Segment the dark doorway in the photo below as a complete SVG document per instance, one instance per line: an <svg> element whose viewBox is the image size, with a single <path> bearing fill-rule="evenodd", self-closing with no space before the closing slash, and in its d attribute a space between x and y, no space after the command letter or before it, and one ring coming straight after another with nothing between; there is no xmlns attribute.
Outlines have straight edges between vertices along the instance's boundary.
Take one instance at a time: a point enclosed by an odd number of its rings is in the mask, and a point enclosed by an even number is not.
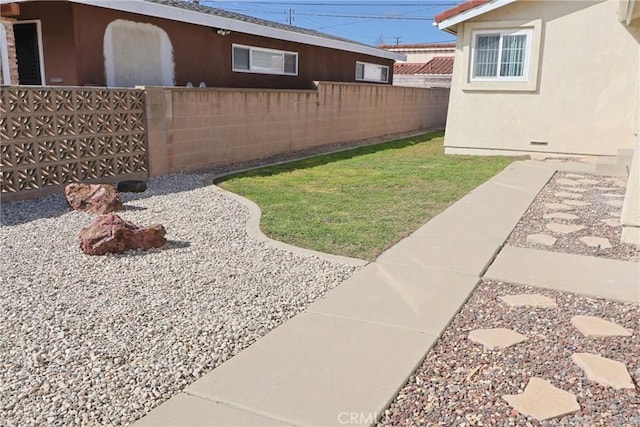
<svg viewBox="0 0 640 427"><path fill-rule="evenodd" d="M14 31L19 80L19 85L42 85L37 23L22 23L16 22L13 27Z"/></svg>

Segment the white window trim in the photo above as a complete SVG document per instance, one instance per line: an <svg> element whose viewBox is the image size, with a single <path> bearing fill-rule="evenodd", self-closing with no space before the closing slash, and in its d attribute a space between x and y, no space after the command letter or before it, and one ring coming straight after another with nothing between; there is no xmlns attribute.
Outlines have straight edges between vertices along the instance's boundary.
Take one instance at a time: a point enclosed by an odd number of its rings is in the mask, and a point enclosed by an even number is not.
<svg viewBox="0 0 640 427"><path fill-rule="evenodd" d="M38 48L40 68L41 85L45 86L47 83L46 79L45 70L43 50L43 43L41 25L41 20L20 20L22 21L17 21L13 23L14 27L17 25L35 23L37 32L38 42Z"/></svg>
<svg viewBox="0 0 640 427"><path fill-rule="evenodd" d="M471 81L529 81L529 74L531 51L531 42L533 35L533 29L527 28L525 29L495 30L478 30L473 32L472 39L472 53L469 72ZM475 66L477 37L483 35L496 35L500 37L498 52L497 71L499 74L502 63L502 48L504 36L526 35L525 50L522 76L485 76L477 77L473 75Z"/></svg>
<svg viewBox="0 0 640 427"><path fill-rule="evenodd" d="M2 78L1 83L4 85L11 85L10 66L8 57L8 53L7 34L6 30L5 25L0 23L0 60L2 63Z"/></svg>
<svg viewBox="0 0 640 427"><path fill-rule="evenodd" d="M365 63L367 62L356 61L355 80L358 81L374 82L379 83L388 83L389 81L389 66L373 63ZM357 71L357 65L358 65L361 64L365 66L365 69L367 65L378 67L386 68L387 72L386 76L386 80L367 79L366 77L361 78L358 78ZM366 76L366 72L363 74Z"/></svg>
<svg viewBox="0 0 640 427"><path fill-rule="evenodd" d="M532 92L537 91L539 78L538 74L540 59L540 50L542 35L542 20L538 19L530 21L507 21L473 22L465 23L463 28L462 45L463 72L454 77L460 82L462 89L466 91L515 91ZM527 50L525 60L525 78L519 77L514 78L510 77L490 78L483 77L473 78L473 71L475 38L477 34L486 33L507 33L514 34L519 31L527 31L531 34L527 39Z"/></svg>
<svg viewBox="0 0 640 427"><path fill-rule="evenodd" d="M299 56L298 52L278 50L266 48L245 45L237 44L232 44L232 71L237 72L259 74L281 75L292 76L297 76L299 67ZM259 51L269 53L277 53L283 55L283 71L272 71L261 69L256 69L252 67L252 51ZM249 69L237 69L235 65L234 48L244 48L249 50ZM296 72L292 73L284 71L284 54L295 55Z"/></svg>

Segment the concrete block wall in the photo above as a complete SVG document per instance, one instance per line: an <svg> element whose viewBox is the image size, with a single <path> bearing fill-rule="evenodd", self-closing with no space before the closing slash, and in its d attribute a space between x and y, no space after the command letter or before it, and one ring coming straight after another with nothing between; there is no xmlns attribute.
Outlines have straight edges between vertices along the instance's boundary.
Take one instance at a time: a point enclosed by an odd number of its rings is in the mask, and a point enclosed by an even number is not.
<svg viewBox="0 0 640 427"><path fill-rule="evenodd" d="M431 89L358 84L320 82L317 90L273 90L200 88L163 88L147 87L147 120L150 176L156 176L263 158L276 154L301 150L320 146L422 130L443 129L445 125L449 90L437 88Z"/></svg>

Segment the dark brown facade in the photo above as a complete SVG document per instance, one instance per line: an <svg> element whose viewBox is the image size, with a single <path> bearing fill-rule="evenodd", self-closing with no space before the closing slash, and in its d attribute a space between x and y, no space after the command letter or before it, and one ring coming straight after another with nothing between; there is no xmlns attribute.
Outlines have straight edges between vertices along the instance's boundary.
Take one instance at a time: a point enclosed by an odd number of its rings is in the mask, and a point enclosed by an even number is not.
<svg viewBox="0 0 640 427"><path fill-rule="evenodd" d="M235 32L222 36L213 28L103 8L61 1L35 1L20 4L17 21L36 20L41 21L42 43L46 81L42 84L73 86L106 86L105 58L103 52L104 35L108 25L118 19L139 23L148 23L160 28L166 32L173 48L176 86L185 86L189 81L196 85L203 81L207 87L303 89L313 88L316 81L356 82L355 71L357 61L389 66L389 84L392 83L393 60L341 50L315 46ZM237 72L232 71L232 44L238 44L298 53L298 75L292 76Z"/></svg>

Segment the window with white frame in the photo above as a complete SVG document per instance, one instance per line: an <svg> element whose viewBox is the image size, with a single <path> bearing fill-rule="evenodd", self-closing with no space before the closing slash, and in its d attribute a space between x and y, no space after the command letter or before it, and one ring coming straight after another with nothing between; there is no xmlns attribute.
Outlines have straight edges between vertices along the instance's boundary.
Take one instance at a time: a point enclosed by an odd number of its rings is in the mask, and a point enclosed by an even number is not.
<svg viewBox="0 0 640 427"><path fill-rule="evenodd" d="M471 81L527 81L529 77L529 66L531 57L532 29L517 29L513 30L485 30L473 32L471 74Z"/></svg>
<svg viewBox="0 0 640 427"><path fill-rule="evenodd" d="M360 81L364 81L377 82L387 83L389 79L389 67L387 66L369 63L360 62L356 62L356 80Z"/></svg>
<svg viewBox="0 0 640 427"><path fill-rule="evenodd" d="M233 44L233 71L242 72L289 75L298 75L298 53L261 48Z"/></svg>

